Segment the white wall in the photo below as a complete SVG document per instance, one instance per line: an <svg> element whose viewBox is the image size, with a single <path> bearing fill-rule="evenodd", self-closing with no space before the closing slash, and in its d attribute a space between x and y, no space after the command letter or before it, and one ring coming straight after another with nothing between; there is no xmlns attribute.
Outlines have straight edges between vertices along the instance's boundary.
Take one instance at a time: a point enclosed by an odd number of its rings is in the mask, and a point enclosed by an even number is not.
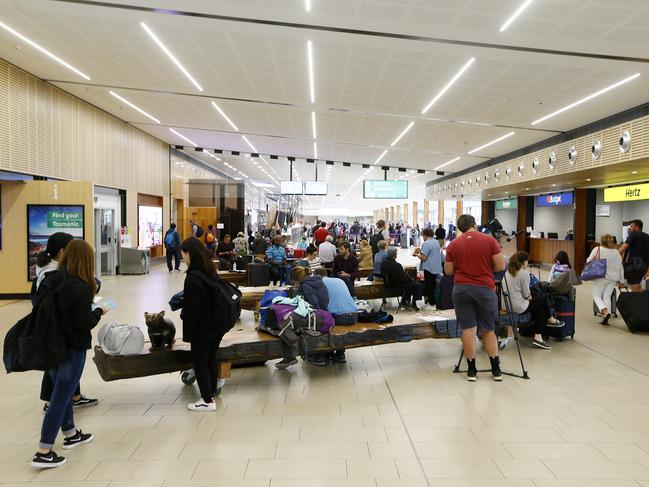
<svg viewBox="0 0 649 487"><path fill-rule="evenodd" d="M517 230L517 219L518 213L517 209L495 209L495 218L499 220L504 230L507 234L511 234L511 232Z"/></svg>
<svg viewBox="0 0 649 487"><path fill-rule="evenodd" d="M564 239L567 229L574 229L574 211L572 206L542 207L535 207L534 214L534 223L533 230L536 232L544 232L547 239L548 232L557 232L559 239Z"/></svg>

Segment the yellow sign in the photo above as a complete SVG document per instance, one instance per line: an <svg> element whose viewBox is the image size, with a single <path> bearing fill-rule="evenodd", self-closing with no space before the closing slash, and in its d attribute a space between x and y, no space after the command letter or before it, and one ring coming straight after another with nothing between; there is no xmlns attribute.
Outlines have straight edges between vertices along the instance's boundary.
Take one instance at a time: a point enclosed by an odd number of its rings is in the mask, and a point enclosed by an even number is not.
<svg viewBox="0 0 649 487"><path fill-rule="evenodd" d="M644 200L649 199L649 183L640 184L617 187L605 188L604 191L604 202L616 202L640 200Z"/></svg>

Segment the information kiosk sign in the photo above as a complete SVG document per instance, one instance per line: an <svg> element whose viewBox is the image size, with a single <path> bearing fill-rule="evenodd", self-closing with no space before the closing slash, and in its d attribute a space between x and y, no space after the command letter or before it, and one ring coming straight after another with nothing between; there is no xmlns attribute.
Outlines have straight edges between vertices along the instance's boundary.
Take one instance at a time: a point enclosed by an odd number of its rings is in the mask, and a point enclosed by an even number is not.
<svg viewBox="0 0 649 487"><path fill-rule="evenodd" d="M367 199L408 199L408 180L364 180L363 197Z"/></svg>

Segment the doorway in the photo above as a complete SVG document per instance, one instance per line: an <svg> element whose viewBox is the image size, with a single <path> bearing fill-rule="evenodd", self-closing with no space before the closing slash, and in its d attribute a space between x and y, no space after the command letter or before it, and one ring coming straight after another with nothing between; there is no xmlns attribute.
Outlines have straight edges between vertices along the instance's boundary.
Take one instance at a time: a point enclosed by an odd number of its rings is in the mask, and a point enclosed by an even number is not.
<svg viewBox="0 0 649 487"><path fill-rule="evenodd" d="M96 272L100 275L115 275L116 269L117 243L115 225L115 209L95 209L95 240Z"/></svg>

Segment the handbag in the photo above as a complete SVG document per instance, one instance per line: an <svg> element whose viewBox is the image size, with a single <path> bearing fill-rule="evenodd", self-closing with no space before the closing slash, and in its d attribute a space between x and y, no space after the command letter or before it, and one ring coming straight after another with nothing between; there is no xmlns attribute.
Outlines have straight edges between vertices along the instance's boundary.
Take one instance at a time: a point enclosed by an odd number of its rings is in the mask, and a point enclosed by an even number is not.
<svg viewBox="0 0 649 487"><path fill-rule="evenodd" d="M600 259L600 249L598 248L595 258L586 264L581 274L581 280L586 281L604 278L606 276L607 266L607 259Z"/></svg>

